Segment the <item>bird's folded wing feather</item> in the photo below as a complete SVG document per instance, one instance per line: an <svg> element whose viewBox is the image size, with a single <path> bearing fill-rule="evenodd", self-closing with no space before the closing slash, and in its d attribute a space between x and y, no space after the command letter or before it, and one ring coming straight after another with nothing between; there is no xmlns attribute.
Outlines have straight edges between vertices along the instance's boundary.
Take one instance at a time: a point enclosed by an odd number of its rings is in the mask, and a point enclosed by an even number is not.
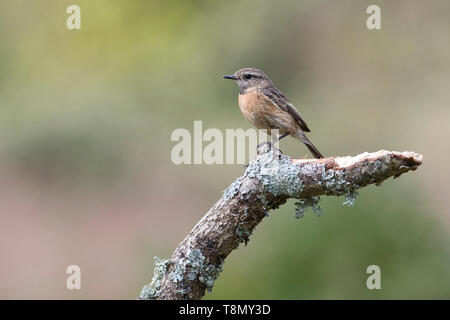
<svg viewBox="0 0 450 320"><path fill-rule="evenodd" d="M287 99L279 90L273 87L271 87L262 89L262 93L273 102L276 106L282 110L291 114L294 118L299 124L301 129L305 132L310 132L310 130L305 122L302 118L300 113Z"/></svg>

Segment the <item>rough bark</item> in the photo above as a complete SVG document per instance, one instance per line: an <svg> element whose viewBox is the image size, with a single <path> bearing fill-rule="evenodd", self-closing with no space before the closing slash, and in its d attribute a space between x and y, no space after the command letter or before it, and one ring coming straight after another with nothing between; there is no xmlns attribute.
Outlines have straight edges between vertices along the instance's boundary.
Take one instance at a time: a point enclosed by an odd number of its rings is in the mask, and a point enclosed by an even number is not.
<svg viewBox="0 0 450 320"><path fill-rule="evenodd" d="M152 282L144 287L139 298L144 299L201 299L207 289L211 289L222 268L225 258L243 242L247 242L253 230L268 213L270 209L276 208L291 198L299 199L296 216L300 216L310 206L316 213L320 213L317 205L320 195L345 195L347 199L346 203L352 205L357 194L356 190L370 184L380 184L391 176L395 178L408 171L416 169L422 162L423 155L412 152L392 152L383 150L373 153L365 153L352 157L335 157L323 159L291 159L272 147L272 151L262 150L250 164L243 175L237 179L226 189L222 197L195 226L175 250L170 260L161 260L155 257L155 270Z"/></svg>

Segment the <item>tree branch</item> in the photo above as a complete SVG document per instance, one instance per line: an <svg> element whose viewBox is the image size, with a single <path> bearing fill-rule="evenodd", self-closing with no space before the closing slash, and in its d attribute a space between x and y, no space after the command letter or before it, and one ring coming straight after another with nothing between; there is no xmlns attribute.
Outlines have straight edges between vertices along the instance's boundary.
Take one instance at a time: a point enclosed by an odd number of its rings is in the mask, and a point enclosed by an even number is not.
<svg viewBox="0 0 450 320"><path fill-rule="evenodd" d="M395 178L408 171L415 170L422 162L423 155L412 152L391 152L382 150L374 153L365 153L352 157L337 157L322 159L292 159L284 155L278 149L266 150L259 150L257 157L250 164L243 175L234 181L224 192L223 196L204 216L175 250L170 260L161 260L155 257L155 274L151 282L142 289L140 299L201 299L206 289L210 290L221 271L225 258L243 242L247 243L252 232L270 210L278 207L290 198L298 199L296 217L300 217L307 208L311 207L316 213L320 213L317 204L321 195L345 195L347 199L346 204L352 205L357 194L356 190L370 184L380 184L391 176Z"/></svg>

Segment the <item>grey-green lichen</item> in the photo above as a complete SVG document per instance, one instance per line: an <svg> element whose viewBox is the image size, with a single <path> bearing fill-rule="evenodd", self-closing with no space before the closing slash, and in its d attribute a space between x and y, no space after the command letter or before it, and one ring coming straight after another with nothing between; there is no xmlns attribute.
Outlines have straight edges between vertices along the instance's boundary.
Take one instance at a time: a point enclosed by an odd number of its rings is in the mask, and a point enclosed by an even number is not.
<svg viewBox="0 0 450 320"><path fill-rule="evenodd" d="M345 196L346 200L347 201L343 202L343 205L346 205L350 207L354 205L356 199L359 194L356 190L352 190Z"/></svg>
<svg viewBox="0 0 450 320"><path fill-rule="evenodd" d="M238 178L225 190L224 191L222 199L227 200L231 199L238 193L242 183L241 178Z"/></svg>
<svg viewBox="0 0 450 320"><path fill-rule="evenodd" d="M211 265L207 265L203 268L199 274L199 281L204 284L205 284L209 292L211 292L214 284L214 282L219 276L223 269L223 261L218 265L220 266Z"/></svg>
<svg viewBox="0 0 450 320"><path fill-rule="evenodd" d="M289 157L283 154L276 152L273 149L260 155L250 163L245 173L245 176L250 177L255 177L262 182L263 189L259 197L262 201L264 213L268 216L269 209L269 195L275 196L284 195L295 198L297 198L304 187L301 180L299 178L300 166L292 163Z"/></svg>
<svg viewBox="0 0 450 320"><path fill-rule="evenodd" d="M259 175L263 184L264 190L275 196L282 195L288 195L292 197L298 197L299 193L303 190L303 184L299 178L300 166L292 163L289 157L282 154L279 155L279 159L275 157L279 154L275 155L273 151L271 151L258 158L260 168Z"/></svg>
<svg viewBox="0 0 450 320"><path fill-rule="evenodd" d="M345 173L341 170L336 170L330 169L328 170L324 170L323 175L322 183L329 191L331 193L338 195L342 195L346 194L350 191L358 188L358 186L349 181L345 178Z"/></svg>
<svg viewBox="0 0 450 320"><path fill-rule="evenodd" d="M345 195L346 201L343 203L344 205L353 206L357 197L359 194L356 190L361 187L359 185L354 183L350 181L345 178L345 172L341 170L336 170L331 169L327 170L324 170L322 178L323 178L322 183L329 191L330 193L338 195Z"/></svg>
<svg viewBox="0 0 450 320"><path fill-rule="evenodd" d="M298 202L295 203L296 209L294 217L298 219L303 217L305 212L310 208L315 214L319 216L323 214L323 211L318 205L320 201L320 197L318 196L314 196L303 199L302 199Z"/></svg>
<svg viewBox="0 0 450 320"><path fill-rule="evenodd" d="M199 282L205 284L208 290L211 291L215 280L217 279L222 269L223 260L217 265L219 266L205 263L206 259L199 248L189 251L185 258L180 258L177 262L174 268L169 275L169 279L176 283L184 282L186 280L193 281L198 278ZM184 295L192 289L185 283L184 284L184 289L179 289L179 293Z"/></svg>
<svg viewBox="0 0 450 320"><path fill-rule="evenodd" d="M170 262L170 259L159 259L156 255L154 258L155 269L154 267L154 275L150 283L144 286L141 292L140 297L142 299L154 299L160 295L160 291L161 281L165 273Z"/></svg>
<svg viewBox="0 0 450 320"><path fill-rule="evenodd" d="M345 170L340 170L326 169L325 163L311 163L300 165L292 163L289 157L281 153L275 152L273 149L265 153L261 154L252 161L245 172L245 176L258 178L262 183L263 189L259 197L262 201L264 213L268 215L270 207L270 199L269 195L276 196L282 195L292 198L300 198L300 194L304 189L304 185L301 179L302 176L306 176L311 177L311 172L318 173L317 179L319 184L326 188L326 194L339 195L345 195L346 199L344 204L349 206L353 205L358 194L356 190L361 187L350 180L348 174ZM311 208L314 213L321 215L323 211L318 205L320 197L310 197L296 202L296 218L302 217L307 209ZM382 161L374 161L368 164L372 171L383 170L385 165ZM226 195L234 195L238 190L241 182L237 180L227 190ZM239 236L244 239L246 238L245 230L238 228L237 231ZM359 175L362 172L355 172Z"/></svg>
<svg viewBox="0 0 450 320"><path fill-rule="evenodd" d="M195 280L195 279L202 269L204 264L205 258L200 249L195 249L191 251L190 251L187 256L186 267L190 267L188 269L187 278L191 281Z"/></svg>
<svg viewBox="0 0 450 320"><path fill-rule="evenodd" d="M185 259L181 258L177 261L177 262L174 268L169 275L169 279L176 283L182 282L184 278L184 274L186 270Z"/></svg>

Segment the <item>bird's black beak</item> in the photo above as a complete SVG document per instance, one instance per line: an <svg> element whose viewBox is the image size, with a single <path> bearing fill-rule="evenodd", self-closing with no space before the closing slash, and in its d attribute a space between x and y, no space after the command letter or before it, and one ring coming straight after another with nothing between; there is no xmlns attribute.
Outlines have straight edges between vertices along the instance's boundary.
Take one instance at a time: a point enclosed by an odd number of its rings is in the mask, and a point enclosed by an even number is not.
<svg viewBox="0 0 450 320"><path fill-rule="evenodd" d="M226 79L237 80L237 77L233 75L225 75L222 77Z"/></svg>

